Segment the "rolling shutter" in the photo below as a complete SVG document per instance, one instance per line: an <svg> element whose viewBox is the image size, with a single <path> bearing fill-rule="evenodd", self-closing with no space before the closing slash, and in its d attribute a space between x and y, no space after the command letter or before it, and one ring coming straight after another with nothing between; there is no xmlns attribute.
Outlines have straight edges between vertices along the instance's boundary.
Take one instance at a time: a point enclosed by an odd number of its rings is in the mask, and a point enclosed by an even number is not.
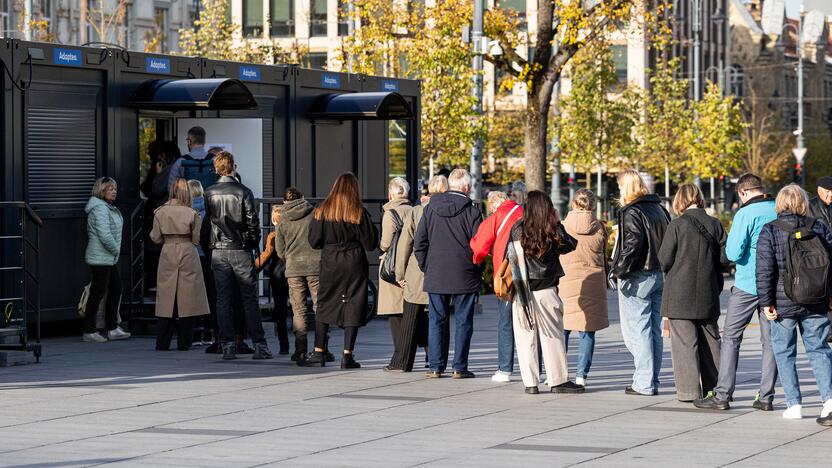
<svg viewBox="0 0 832 468"><path fill-rule="evenodd" d="M82 208L87 201L96 177L96 108L87 108L37 107L33 106L28 109L26 121L26 186L28 203L36 207L43 207L51 209L73 209Z"/></svg>

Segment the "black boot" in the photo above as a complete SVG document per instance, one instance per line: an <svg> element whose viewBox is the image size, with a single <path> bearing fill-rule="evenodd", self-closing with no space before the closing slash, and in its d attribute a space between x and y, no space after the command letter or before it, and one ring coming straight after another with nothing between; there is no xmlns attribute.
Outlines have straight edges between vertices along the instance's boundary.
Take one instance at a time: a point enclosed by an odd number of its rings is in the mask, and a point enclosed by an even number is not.
<svg viewBox="0 0 832 468"><path fill-rule="evenodd" d="M258 360L267 359L272 359L273 356L268 347L267 343L265 341L261 343L255 343L255 350L253 354L252 359Z"/></svg>
<svg viewBox="0 0 832 468"><path fill-rule="evenodd" d="M360 363L356 361L352 353L344 353L341 362L341 369L357 369L361 367Z"/></svg>
<svg viewBox="0 0 832 468"><path fill-rule="evenodd" d="M223 353L222 360L232 360L236 359L236 347L234 343L222 343L222 355Z"/></svg>
<svg viewBox="0 0 832 468"><path fill-rule="evenodd" d="M298 362L306 358L307 353L308 349L307 341L307 337L304 333L304 335L296 335L295 344L295 350L294 354L289 358L293 361Z"/></svg>
<svg viewBox="0 0 832 468"><path fill-rule="evenodd" d="M325 367L325 360L324 353L317 351L315 351L309 354L308 354L306 358L297 362L298 365L304 367Z"/></svg>

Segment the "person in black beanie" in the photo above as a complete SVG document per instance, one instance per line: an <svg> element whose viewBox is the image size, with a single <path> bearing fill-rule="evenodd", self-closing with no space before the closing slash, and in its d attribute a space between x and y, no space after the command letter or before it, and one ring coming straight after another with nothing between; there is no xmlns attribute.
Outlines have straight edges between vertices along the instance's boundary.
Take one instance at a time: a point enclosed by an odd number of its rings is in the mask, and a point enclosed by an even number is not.
<svg viewBox="0 0 832 468"><path fill-rule="evenodd" d="M828 176L823 176L818 179L817 184L817 196L812 198L809 202L808 212L807 215L824 223L828 228L832 229L832 177ZM826 340L832 344L832 332ZM829 319L832 320L832 308L829 312Z"/></svg>

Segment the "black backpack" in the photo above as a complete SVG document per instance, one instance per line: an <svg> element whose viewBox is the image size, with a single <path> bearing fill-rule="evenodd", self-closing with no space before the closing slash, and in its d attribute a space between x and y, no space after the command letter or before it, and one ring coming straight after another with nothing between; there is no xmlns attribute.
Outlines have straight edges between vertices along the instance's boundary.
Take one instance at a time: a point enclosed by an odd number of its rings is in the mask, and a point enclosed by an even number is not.
<svg viewBox="0 0 832 468"><path fill-rule="evenodd" d="M384 257L380 266L380 278L386 282L399 286L398 282L396 280L396 274L395 270L396 262L396 254L397 246L403 227L403 221L397 212L393 209L390 210L395 225L395 229L392 241L389 248L385 253Z"/></svg>
<svg viewBox="0 0 832 468"><path fill-rule="evenodd" d="M783 279L785 293L794 303L802 305L811 305L825 302L828 297L829 285L828 281L830 262L829 253L819 236L811 229L816 220L812 218L806 218L806 226L794 226L782 220L773 221L774 226L788 233L788 239L786 249L786 270L781 272Z"/></svg>
<svg viewBox="0 0 832 468"><path fill-rule="evenodd" d="M183 170L183 177L187 180L198 179L205 190L216 184L218 178L213 165L213 157L207 157L203 159L195 159L189 154L182 156L181 166Z"/></svg>

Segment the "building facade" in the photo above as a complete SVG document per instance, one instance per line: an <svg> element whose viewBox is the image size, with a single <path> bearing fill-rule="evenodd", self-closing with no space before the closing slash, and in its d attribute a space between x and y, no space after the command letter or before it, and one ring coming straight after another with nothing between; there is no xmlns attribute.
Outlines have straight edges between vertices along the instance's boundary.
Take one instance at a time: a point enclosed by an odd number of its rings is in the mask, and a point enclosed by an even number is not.
<svg viewBox="0 0 832 468"><path fill-rule="evenodd" d="M193 26L198 0L0 0L0 37L49 41L75 45L102 42L118 45L130 50L149 51L164 53L178 51L179 29Z"/></svg>

